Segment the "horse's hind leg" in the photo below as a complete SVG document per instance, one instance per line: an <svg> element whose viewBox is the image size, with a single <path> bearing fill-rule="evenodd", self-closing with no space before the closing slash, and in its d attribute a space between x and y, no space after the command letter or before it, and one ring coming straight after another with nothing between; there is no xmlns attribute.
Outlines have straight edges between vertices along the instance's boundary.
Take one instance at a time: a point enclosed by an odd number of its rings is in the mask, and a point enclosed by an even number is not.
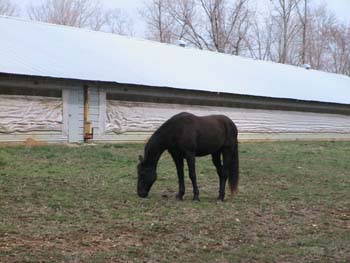
<svg viewBox="0 0 350 263"><path fill-rule="evenodd" d="M227 179L226 173L223 173L223 167L221 161L221 153L219 150L219 152L212 154L212 161L216 168L220 183L219 186L219 193L218 200L224 201L225 193L225 187Z"/></svg>
<svg viewBox="0 0 350 263"><path fill-rule="evenodd" d="M231 182L233 181L234 171L234 160L235 156L234 149L233 147L225 147L223 150L223 176L225 176L226 180L228 177L231 189L232 189Z"/></svg>
<svg viewBox="0 0 350 263"><path fill-rule="evenodd" d="M171 155L175 163L177 171L179 187L179 191L177 195L176 194L176 199L181 200L183 200L183 197L185 193L184 173L184 166L183 157L179 154L174 151L170 151L169 149L169 152Z"/></svg>
<svg viewBox="0 0 350 263"><path fill-rule="evenodd" d="M195 154L193 153L187 153L186 155L186 159L188 166L190 179L191 179L193 187L193 200L196 201L200 201L199 196L199 190L197 184L196 176L195 163Z"/></svg>

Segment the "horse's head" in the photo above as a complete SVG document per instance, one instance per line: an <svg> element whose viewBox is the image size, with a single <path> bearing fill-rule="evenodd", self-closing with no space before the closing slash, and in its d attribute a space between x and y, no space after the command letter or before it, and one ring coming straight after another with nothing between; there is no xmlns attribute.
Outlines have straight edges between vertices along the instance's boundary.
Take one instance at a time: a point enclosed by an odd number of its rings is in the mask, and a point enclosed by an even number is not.
<svg viewBox="0 0 350 263"><path fill-rule="evenodd" d="M137 167L138 174L138 178L137 191L138 195L143 198L147 197L150 190L154 182L156 181L157 177L156 170L154 167L150 167L145 164L142 156L139 156L139 161L140 161Z"/></svg>

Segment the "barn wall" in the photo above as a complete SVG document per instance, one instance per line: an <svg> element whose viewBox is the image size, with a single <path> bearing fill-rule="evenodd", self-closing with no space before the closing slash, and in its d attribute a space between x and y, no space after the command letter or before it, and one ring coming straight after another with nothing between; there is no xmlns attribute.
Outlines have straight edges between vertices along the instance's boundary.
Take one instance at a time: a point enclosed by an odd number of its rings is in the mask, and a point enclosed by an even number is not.
<svg viewBox="0 0 350 263"><path fill-rule="evenodd" d="M0 94L0 141L22 141L28 138L32 138L45 141L61 141L66 139L66 137L63 133L64 126L63 107L63 102L62 97L26 96L20 95L8 95Z"/></svg>
<svg viewBox="0 0 350 263"><path fill-rule="evenodd" d="M211 94L188 94L171 90L165 92L161 89L150 90L146 88L130 86L110 85L95 83L89 83L90 101L89 105L90 117L94 131L94 142L128 142L143 141L149 137L155 129L170 117L180 112L187 111L199 115L224 114L230 117L237 125L240 132L239 136L241 140L290 140L337 139L350 140L350 120L349 107L345 105L320 105L316 103L280 101L271 108L267 108L268 102L266 97L262 106L257 97L252 102L250 98L227 98L227 102L221 100L227 96L218 96ZM0 142L9 141L23 141L30 137L40 141L59 142L84 142L84 96L83 87L88 87L80 82L68 81L64 82L48 80L29 82L25 80L18 82L10 80L3 82L0 77ZM245 104L249 102L249 108L242 108ZM287 105L286 111L280 106ZM322 113L329 110L332 114ZM198 100L193 103L192 98ZM299 111L298 107L305 112ZM234 105L229 104L233 101Z"/></svg>
<svg viewBox="0 0 350 263"><path fill-rule="evenodd" d="M261 140L270 139L274 140L309 139L350 139L350 116L343 115L288 111L247 109L222 107L204 106L194 106L186 105L120 101L121 100L106 100L106 107L105 134L104 139L110 141L117 140L126 141L143 140L149 137L150 133L166 120L177 113L185 111L198 115L221 114L227 115L236 123L240 133L240 139L255 140L253 139Z"/></svg>
<svg viewBox="0 0 350 263"><path fill-rule="evenodd" d="M30 138L40 141L51 142L61 142L80 143L84 142L84 85L74 82L56 83L49 81L20 81L0 80L0 142L19 142L24 141ZM90 108L90 116L95 132L99 134L100 121L99 88L93 87L89 90L91 95L89 104Z"/></svg>
<svg viewBox="0 0 350 263"><path fill-rule="evenodd" d="M39 131L61 131L63 122L63 104L62 99L58 98L37 97L25 96L20 96L0 95L0 132L10 134L8 133Z"/></svg>
<svg viewBox="0 0 350 263"><path fill-rule="evenodd" d="M40 141L51 142L84 142L83 128L84 108L84 101L83 86L70 83L61 85L49 82L31 82L26 80L22 82L10 81L0 81L0 142L19 142L24 141L30 138Z"/></svg>

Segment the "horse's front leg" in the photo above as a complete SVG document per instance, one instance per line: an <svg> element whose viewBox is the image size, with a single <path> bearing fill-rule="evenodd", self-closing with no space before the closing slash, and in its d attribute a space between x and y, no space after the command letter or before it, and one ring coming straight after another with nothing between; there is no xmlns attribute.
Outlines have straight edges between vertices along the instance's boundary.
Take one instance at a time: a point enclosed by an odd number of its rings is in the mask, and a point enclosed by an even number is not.
<svg viewBox="0 0 350 263"><path fill-rule="evenodd" d="M195 154L191 153L187 154L186 155L186 160L188 165L189 173L190 178L193 186L193 200L196 201L200 201L199 196L199 190L197 184L196 178L195 161Z"/></svg>
<svg viewBox="0 0 350 263"><path fill-rule="evenodd" d="M173 159L176 166L177 172L178 177L179 191L176 196L176 199L182 201L185 193L184 171L184 166L183 157L179 154L178 154L174 151L170 151L169 149L169 152L171 155Z"/></svg>

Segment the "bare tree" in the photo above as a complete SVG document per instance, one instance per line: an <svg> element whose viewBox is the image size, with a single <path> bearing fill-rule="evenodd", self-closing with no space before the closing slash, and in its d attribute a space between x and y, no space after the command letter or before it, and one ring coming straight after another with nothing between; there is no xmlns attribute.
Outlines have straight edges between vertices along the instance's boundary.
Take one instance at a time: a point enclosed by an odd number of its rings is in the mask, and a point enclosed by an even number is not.
<svg viewBox="0 0 350 263"><path fill-rule="evenodd" d="M90 28L96 30L100 30L104 23L104 19L103 15L102 6L99 1L91 0L47 0L42 2L38 5L31 5L28 10L28 14L31 19L41 21L57 24L65 25L83 28Z"/></svg>
<svg viewBox="0 0 350 263"><path fill-rule="evenodd" d="M295 60L294 51L292 45L301 29L299 21L297 14L298 6L301 0L271 0L273 8L272 17L275 25L276 35L280 36L278 40L276 49L277 53L277 62L285 64L296 64Z"/></svg>
<svg viewBox="0 0 350 263"><path fill-rule="evenodd" d="M12 3L8 0L0 0L0 15L13 16L14 16L18 15L19 11L18 7L14 4Z"/></svg>
<svg viewBox="0 0 350 263"><path fill-rule="evenodd" d="M330 58L328 66L328 71L336 73L345 74L350 75L349 68L350 70L350 28L343 25L337 25L330 28L329 34L330 33L328 44L329 56Z"/></svg>
<svg viewBox="0 0 350 263"><path fill-rule="evenodd" d="M174 41L173 35L175 30L174 22L175 22L174 18L169 14L169 8L171 1L169 0L153 0L146 3L144 8L140 12L141 15L146 23L148 31L148 38L161 42L170 43Z"/></svg>
<svg viewBox="0 0 350 263"><path fill-rule="evenodd" d="M308 17L310 15L308 11L309 7L309 0L301 0L303 1L302 10L300 6L297 6L298 13L300 18L302 35L301 53L300 55L301 59L301 64L306 64L306 60L307 42L307 38L309 22Z"/></svg>
<svg viewBox="0 0 350 263"><path fill-rule="evenodd" d="M306 42L305 59L309 65L310 64L312 68L319 70L327 70L329 61L328 50L328 45L330 34L330 29L336 25L337 23L335 16L329 12L326 6L322 5L310 11L308 22L308 27L306 37Z"/></svg>
<svg viewBox="0 0 350 263"><path fill-rule="evenodd" d="M165 0L153 0L142 12L148 26L148 30L152 33L157 32L158 38L163 42L172 42L177 39L184 39L190 44L201 49L207 49L226 53L239 54L241 50L250 25L249 21L251 12L248 7L248 0L237 0L233 1L221 0L179 0L175 1Z"/></svg>
<svg viewBox="0 0 350 263"><path fill-rule="evenodd" d="M103 28L106 24L107 17L108 11L104 10L103 6L99 3L101 2L90 2L92 3L91 7L94 7L94 10L90 9L90 11L88 8L82 10L83 14L85 11L83 10L87 10L86 13L86 14L90 13L89 17L87 18L86 19L87 23L83 26L96 31L102 31Z"/></svg>
<svg viewBox="0 0 350 263"><path fill-rule="evenodd" d="M251 57L258 59L275 61L280 63L296 65L309 64L315 69L345 74L350 74L350 47L349 26L342 25L325 6L318 6L311 0L266 0L267 9L260 13L250 7L249 0L151 0L143 11L143 15L151 38L163 42L171 43L178 39L183 39L189 44L198 48Z"/></svg>
<svg viewBox="0 0 350 263"><path fill-rule="evenodd" d="M249 22L249 13L247 6L248 0L240 0L236 1L230 6L226 0L200 0L202 8L205 12L207 20L207 25L206 30L209 37L209 41L216 51L234 54L239 54L242 47L243 41L251 24Z"/></svg>
<svg viewBox="0 0 350 263"><path fill-rule="evenodd" d="M272 45L276 40L276 36L274 35L273 26L271 19L265 18L266 19L258 18L252 22L252 26L248 36L246 38L246 44L248 48L249 52L247 56L257 59L262 60L272 60Z"/></svg>
<svg viewBox="0 0 350 263"><path fill-rule="evenodd" d="M167 10L175 26L173 26L172 34L175 35L175 39L185 39L188 43L201 49L211 49L211 48L206 41L205 36L205 22L199 11L196 0L178 0L180 1L168 2L170 3Z"/></svg>
<svg viewBox="0 0 350 263"><path fill-rule="evenodd" d="M191 30L189 32L188 37L195 39L197 43L200 43L199 47L204 46L209 49L220 52L234 54L238 55L244 48L245 40L248 31L251 25L250 20L252 14L249 10L248 5L248 0L238 0L234 1L218 0L199 0L197 6L199 7L197 13L202 18L192 21L188 19L188 25Z"/></svg>
<svg viewBox="0 0 350 263"><path fill-rule="evenodd" d="M124 12L120 9L115 9L107 12L106 15L105 27L106 31L117 34L122 35L133 36L134 34L134 25L133 21L129 16L128 14Z"/></svg>

